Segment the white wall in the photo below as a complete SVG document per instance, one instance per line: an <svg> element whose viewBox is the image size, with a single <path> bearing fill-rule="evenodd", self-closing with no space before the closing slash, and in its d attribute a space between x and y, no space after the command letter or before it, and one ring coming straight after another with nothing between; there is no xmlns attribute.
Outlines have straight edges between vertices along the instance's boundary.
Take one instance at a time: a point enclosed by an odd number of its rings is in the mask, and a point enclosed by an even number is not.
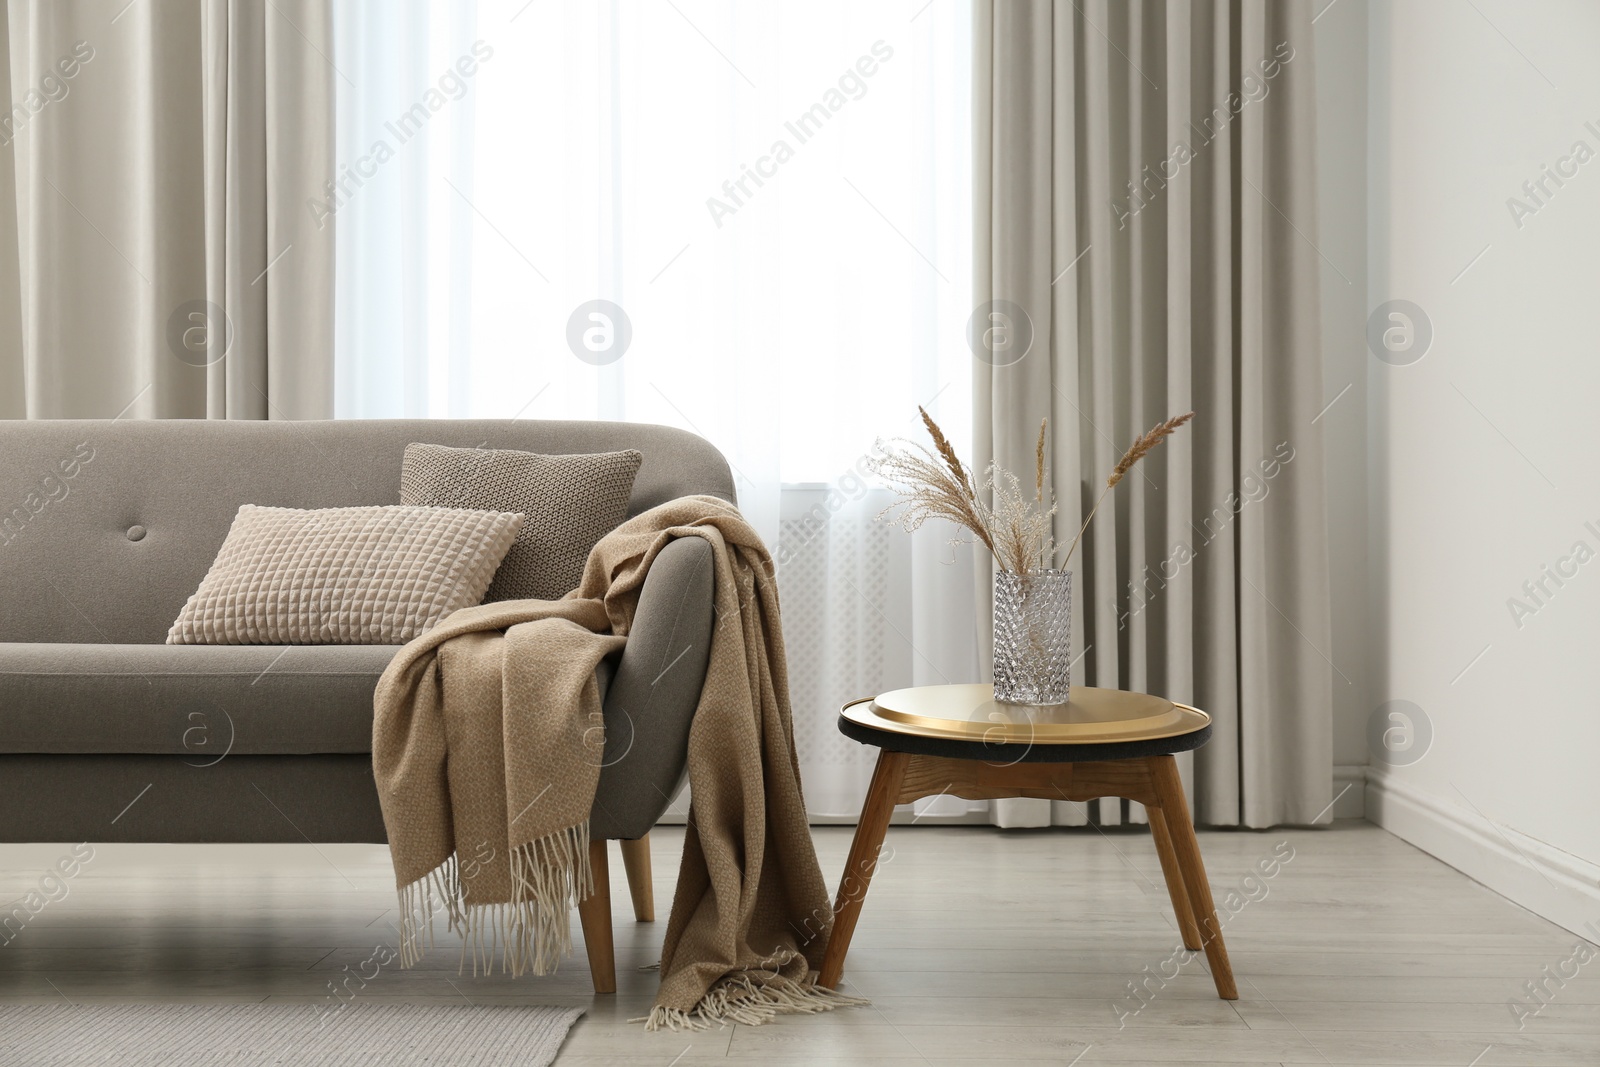
<svg viewBox="0 0 1600 1067"><path fill-rule="evenodd" d="M1506 0L1373 0L1369 8L1367 307L1400 297L1420 305L1433 325L1433 342L1420 362L1394 367L1369 357L1372 592L1370 626L1373 699L1413 701L1431 725L1432 743L1419 762L1396 767L1380 746L1369 772L1367 816L1527 906L1576 930L1600 912L1600 468L1600 64L1600 5L1580 2L1527 4ZM1596 155L1537 207L1521 188L1581 143ZM1597 555L1536 605L1522 590L1580 543ZM1506 202L1513 196L1537 208L1517 224ZM1507 601L1520 597L1537 612L1515 621Z"/></svg>

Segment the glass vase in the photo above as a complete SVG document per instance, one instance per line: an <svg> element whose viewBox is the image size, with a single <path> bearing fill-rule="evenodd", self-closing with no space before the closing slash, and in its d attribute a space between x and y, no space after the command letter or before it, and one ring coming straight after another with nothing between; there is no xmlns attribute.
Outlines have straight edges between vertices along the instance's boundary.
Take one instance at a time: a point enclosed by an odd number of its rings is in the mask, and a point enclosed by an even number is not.
<svg viewBox="0 0 1600 1067"><path fill-rule="evenodd" d="M1023 705L1050 705L1067 703L1070 698L1070 675L1071 571L1048 570L1023 574L1000 572L994 578L993 696L996 702Z"/></svg>

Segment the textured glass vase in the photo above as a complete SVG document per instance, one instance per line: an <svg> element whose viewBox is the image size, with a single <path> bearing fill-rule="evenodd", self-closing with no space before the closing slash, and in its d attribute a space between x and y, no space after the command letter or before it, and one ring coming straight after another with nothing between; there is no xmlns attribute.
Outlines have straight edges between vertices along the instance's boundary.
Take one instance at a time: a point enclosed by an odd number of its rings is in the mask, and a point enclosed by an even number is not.
<svg viewBox="0 0 1600 1067"><path fill-rule="evenodd" d="M994 577L994 602L993 691L996 702L1024 705L1047 705L1067 703L1070 698L1070 677L1071 571L1043 571L1024 574L1001 572Z"/></svg>

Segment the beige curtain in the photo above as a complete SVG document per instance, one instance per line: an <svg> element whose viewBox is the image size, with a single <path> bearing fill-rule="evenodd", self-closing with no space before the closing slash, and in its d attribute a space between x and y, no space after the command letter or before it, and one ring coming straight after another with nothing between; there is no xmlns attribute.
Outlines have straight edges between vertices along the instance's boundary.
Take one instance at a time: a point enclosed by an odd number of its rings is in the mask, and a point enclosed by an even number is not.
<svg viewBox="0 0 1600 1067"><path fill-rule="evenodd" d="M1170 414L1196 410L1196 419L1118 486L1070 567L1075 573L1075 682L1155 692L1202 707L1215 717L1215 735L1190 768L1198 820L1211 824L1259 827L1327 821L1331 790L1331 628L1322 444L1316 420L1321 402L1313 142L1314 104L1310 12L1301 1L977 0L975 59L976 297L981 317L1012 329L999 349L976 360L975 457L1030 471L1039 419L1049 416L1059 535L1069 541L1110 469L1135 435ZM1044 801L1028 801L1004 808L1001 824L1039 824L1053 818ZM1056 804L1056 822L1083 817Z"/></svg>
<svg viewBox="0 0 1600 1067"><path fill-rule="evenodd" d="M17 213L9 208L16 204L15 133L0 121L0 419L25 418L27 413L25 371L21 355L23 348L21 301L21 279ZM11 86L8 18L0 18L0 89Z"/></svg>
<svg viewBox="0 0 1600 1067"><path fill-rule="evenodd" d="M0 316L0 415L8 417L161 417L308 418L332 415L333 228L318 230L306 202L322 198L333 169L333 81L328 0L198 0L190 3L11 0L6 11L12 111L0 125L0 215Z"/></svg>

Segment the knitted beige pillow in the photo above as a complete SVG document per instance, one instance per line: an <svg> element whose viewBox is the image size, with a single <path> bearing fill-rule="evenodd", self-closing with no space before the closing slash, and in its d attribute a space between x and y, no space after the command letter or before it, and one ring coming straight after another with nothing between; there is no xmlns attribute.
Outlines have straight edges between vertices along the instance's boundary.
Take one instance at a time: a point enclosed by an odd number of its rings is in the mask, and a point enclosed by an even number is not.
<svg viewBox="0 0 1600 1067"><path fill-rule="evenodd" d="M304 510L243 505L210 570L169 631L167 644L403 644L423 633L453 611L478 604L523 522L519 514L444 508L380 506Z"/></svg>
<svg viewBox="0 0 1600 1067"><path fill-rule="evenodd" d="M484 598L486 602L520 599L558 599L578 586L588 554L598 541L624 521L642 454L636 450L594 454L542 455L523 451L462 448L412 442L405 450L400 501L405 504L521 512L526 519Z"/></svg>

